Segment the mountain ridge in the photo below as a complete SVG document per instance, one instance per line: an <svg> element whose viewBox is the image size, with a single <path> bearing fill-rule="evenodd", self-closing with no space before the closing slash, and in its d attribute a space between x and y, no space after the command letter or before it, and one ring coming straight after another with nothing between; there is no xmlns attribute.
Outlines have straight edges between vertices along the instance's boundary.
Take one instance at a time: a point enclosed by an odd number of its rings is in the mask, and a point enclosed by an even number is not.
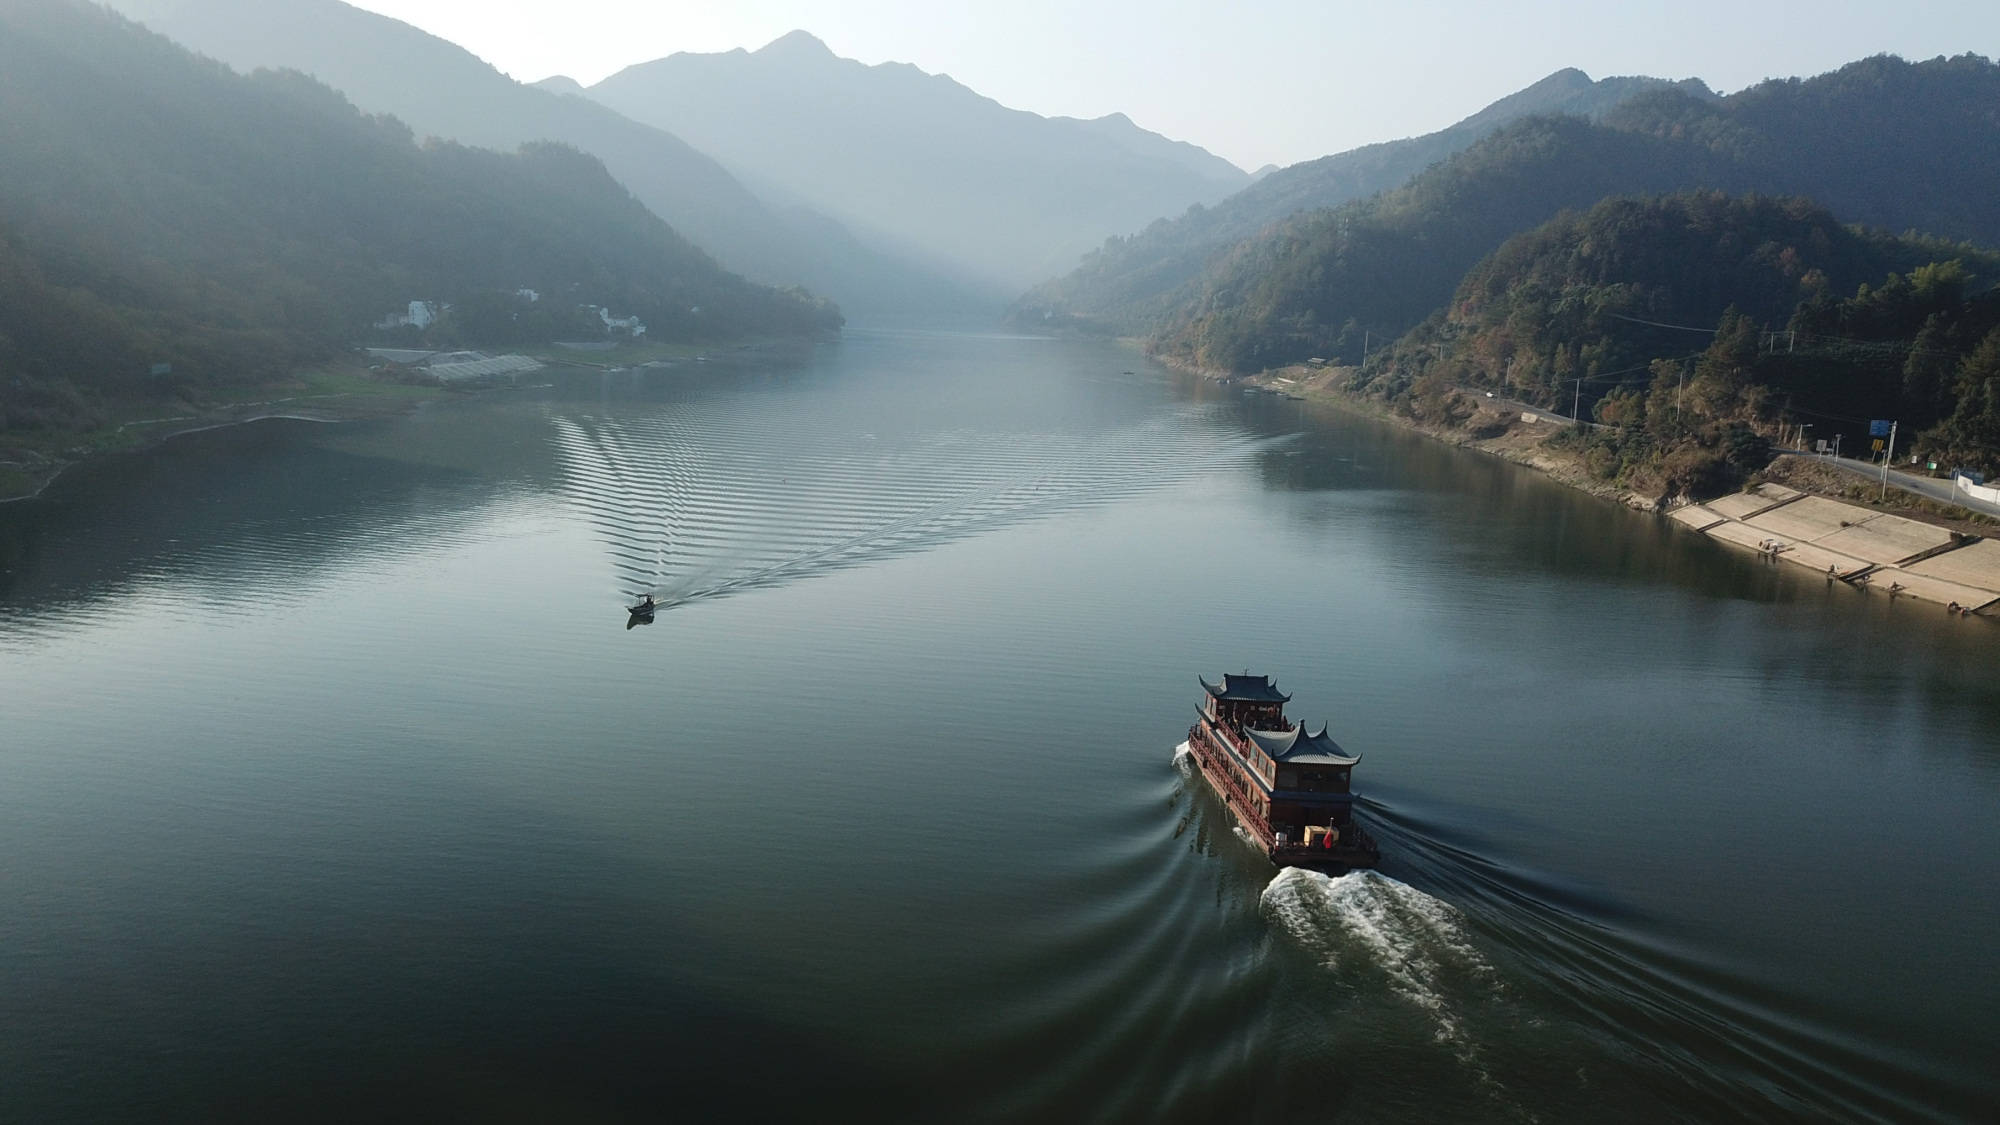
<svg viewBox="0 0 2000 1125"><path fill-rule="evenodd" d="M629 67L588 88L589 96L629 116L682 135L749 182L767 183L862 231L880 235L932 261L951 262L1016 291L1115 231L1223 195L1251 181L1246 172L1202 149L1139 128L1121 113L1093 119L1048 117L1009 107L952 79L905 63L867 64L839 57L811 34L795 30L754 51L678 53Z"/></svg>
<svg viewBox="0 0 2000 1125"><path fill-rule="evenodd" d="M1416 137L1372 144L1269 171L1227 199L1107 240L1064 275L1041 282L1016 299L1015 316L1031 318L1042 313L1102 319L1108 331L1136 332L1159 305L1171 302L1171 291L1192 279L1215 252L1297 212L1335 206L1398 187L1436 162L1462 150L1511 121L1549 111L1599 117L1635 94L1663 86L1679 86L1693 96L1715 96L1699 79L1672 80L1625 76L1596 80L1570 66L1495 101L1449 127Z"/></svg>
<svg viewBox="0 0 2000 1125"><path fill-rule="evenodd" d="M1565 208L1584 209L1607 197L1706 189L1810 198L1848 222L2000 246L2000 209L1986 189L2000 174L2000 66L1978 55L1913 62L1879 55L1809 79L1772 80L1721 99L1669 85L1642 90L1615 105L1599 120L1564 115L1523 117L1390 191L1332 208L1301 211L1152 278L1122 294L1112 288L1116 273L1069 281L1088 296L1111 293L1111 316L1069 313L1061 285L1039 290L1015 306L1016 321L1144 335L1160 354L1197 366L1241 373L1316 357L1355 363L1371 339L1393 339L1446 303L1465 271L1510 236L1544 223Z"/></svg>

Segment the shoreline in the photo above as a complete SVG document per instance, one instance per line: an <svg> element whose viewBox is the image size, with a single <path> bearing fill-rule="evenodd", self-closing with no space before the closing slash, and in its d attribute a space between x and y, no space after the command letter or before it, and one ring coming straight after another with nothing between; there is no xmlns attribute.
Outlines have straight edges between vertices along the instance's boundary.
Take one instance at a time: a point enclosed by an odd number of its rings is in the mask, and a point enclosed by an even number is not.
<svg viewBox="0 0 2000 1125"><path fill-rule="evenodd" d="M283 420L331 424L407 414L440 395L386 394L375 396L340 395L312 396L250 404L254 406L348 397L357 401L315 411L302 407L243 411L241 406L176 417L132 421L72 435L76 442L95 443L94 447L71 446L63 453L47 455L33 463L9 462L0 463L28 481L27 489L0 495L0 505L37 500L71 469L109 455L142 453L157 448L178 437L264 421ZM145 433L128 439L124 437L133 427L157 425L182 421L190 424Z"/></svg>
<svg viewBox="0 0 2000 1125"><path fill-rule="evenodd" d="M1237 375L1206 369L1167 357L1150 356L1155 361L1173 370L1227 385L1244 385L1269 393L1379 421L1442 443L1494 456L1534 470L1570 488L1644 512L1663 511L1654 501L1622 487L1592 477L1579 460L1541 447L1543 440L1571 424L1567 418L1552 414L1537 422L1522 421L1517 411L1502 433L1484 437L1466 430L1428 423L1396 413L1380 400L1352 394L1330 386L1347 368L1299 366L1271 369L1252 375Z"/></svg>
<svg viewBox="0 0 2000 1125"><path fill-rule="evenodd" d="M1561 485L1640 511L1671 519L1710 540L1824 573L1861 591L1885 588L1892 599L1901 596L1984 617L2000 607L2000 521L1899 489L1899 504L1864 498L1873 490L1808 457L1777 456L1739 492L1698 502L1663 503L1593 476L1579 457L1546 448L1545 440L1575 424L1570 419L1495 400L1474 400L1475 412L1464 427L1430 423L1398 413L1381 400L1354 394L1334 385L1350 369L1299 365L1239 377L1156 355L1152 358L1171 370L1376 420L1448 445L1484 453L1533 470ZM1743 497L1767 496L1777 501L1744 505ZM1710 509L1742 507L1728 518Z"/></svg>
<svg viewBox="0 0 2000 1125"><path fill-rule="evenodd" d="M107 455L146 452L180 436L275 419L333 424L398 416L449 398L529 386L521 381L476 383L402 382L367 369L364 361L352 355L334 363L294 371L289 377L248 391L257 399L192 406L193 413L117 421L96 429L33 434L9 448L6 433L0 433L0 505L35 500L72 468ZM684 363L726 362L747 353L765 357L800 342L809 347L819 342L760 336L708 344L662 343L628 344L600 351L574 352L551 346L521 351L542 364L541 372L600 372L613 367L678 366Z"/></svg>

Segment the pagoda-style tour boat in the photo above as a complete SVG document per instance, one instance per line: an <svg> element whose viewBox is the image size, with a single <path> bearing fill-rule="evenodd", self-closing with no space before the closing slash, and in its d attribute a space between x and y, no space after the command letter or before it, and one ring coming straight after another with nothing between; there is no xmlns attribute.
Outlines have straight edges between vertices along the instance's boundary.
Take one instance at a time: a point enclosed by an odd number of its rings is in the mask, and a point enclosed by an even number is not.
<svg viewBox="0 0 2000 1125"><path fill-rule="evenodd" d="M1339 872L1376 866L1379 856L1374 840L1352 818L1351 768L1361 759L1347 754L1321 728L1316 734L1284 717L1284 706L1291 698L1279 692L1268 676L1224 675L1220 686L1201 679L1205 693L1195 725L1189 731L1188 746L1192 760L1250 836L1276 864Z"/></svg>

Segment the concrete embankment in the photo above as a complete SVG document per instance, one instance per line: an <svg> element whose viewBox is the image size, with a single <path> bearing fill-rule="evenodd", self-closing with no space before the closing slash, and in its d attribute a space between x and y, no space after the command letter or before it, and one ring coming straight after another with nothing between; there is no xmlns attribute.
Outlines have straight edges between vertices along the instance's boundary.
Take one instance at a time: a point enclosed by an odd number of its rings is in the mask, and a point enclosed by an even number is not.
<svg viewBox="0 0 2000 1125"><path fill-rule="evenodd" d="M1701 504L1686 505L1669 513L1676 522L1709 537L1858 586L1985 613L2000 608L2000 542L1972 537L1930 524L1806 493L1767 482L1751 490Z"/></svg>

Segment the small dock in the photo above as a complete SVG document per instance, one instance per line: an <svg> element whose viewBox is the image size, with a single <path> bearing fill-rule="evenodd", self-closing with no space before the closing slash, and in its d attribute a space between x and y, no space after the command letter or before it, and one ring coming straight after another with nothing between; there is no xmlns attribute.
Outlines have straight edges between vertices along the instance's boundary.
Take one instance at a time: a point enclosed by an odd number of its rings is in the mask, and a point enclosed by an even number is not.
<svg viewBox="0 0 2000 1125"><path fill-rule="evenodd" d="M1989 614L2000 607L2000 542L1961 535L1948 529L1767 483L1754 489L1702 504L1687 505L1669 514L1675 522L1718 540L1861 587Z"/></svg>

